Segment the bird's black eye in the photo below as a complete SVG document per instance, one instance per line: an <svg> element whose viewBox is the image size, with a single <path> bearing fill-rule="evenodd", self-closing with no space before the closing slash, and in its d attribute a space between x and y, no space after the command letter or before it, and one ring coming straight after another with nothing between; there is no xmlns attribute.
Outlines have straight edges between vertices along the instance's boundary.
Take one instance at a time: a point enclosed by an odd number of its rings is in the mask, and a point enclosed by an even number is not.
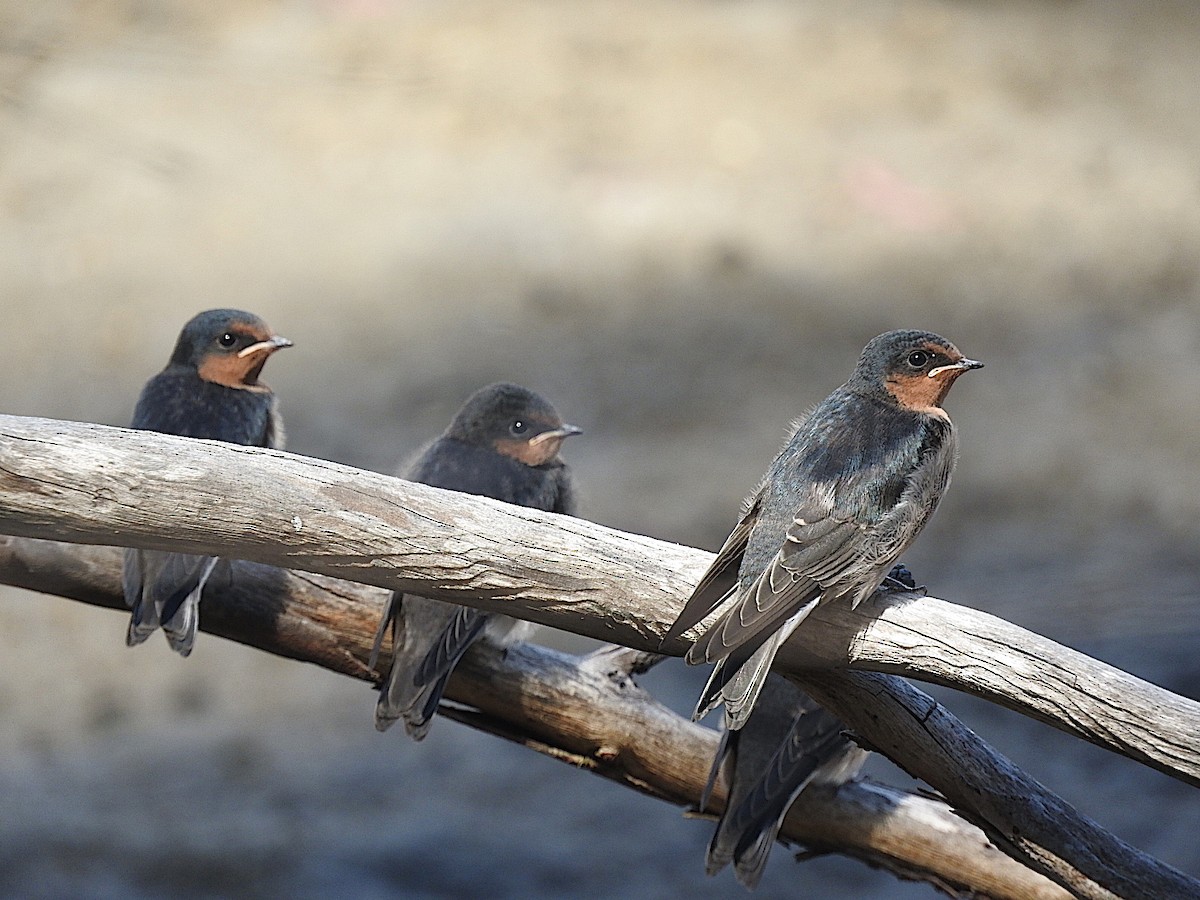
<svg viewBox="0 0 1200 900"><path fill-rule="evenodd" d="M521 420L516 420L511 425L510 430L513 435L523 435L528 429L528 424Z"/></svg>
<svg viewBox="0 0 1200 900"><path fill-rule="evenodd" d="M918 369L924 367L928 362L931 356L926 351L918 350L909 354L907 361L910 367Z"/></svg>
<svg viewBox="0 0 1200 900"><path fill-rule="evenodd" d="M227 332L221 335L218 339L218 343L225 348L231 348L236 342L237 338L233 333Z"/></svg>

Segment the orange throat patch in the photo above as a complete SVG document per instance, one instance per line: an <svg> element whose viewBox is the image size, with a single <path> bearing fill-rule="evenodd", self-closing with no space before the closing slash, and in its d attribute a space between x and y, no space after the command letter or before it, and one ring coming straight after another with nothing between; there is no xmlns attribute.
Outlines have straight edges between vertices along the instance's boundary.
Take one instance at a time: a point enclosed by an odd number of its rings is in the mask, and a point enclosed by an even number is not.
<svg viewBox="0 0 1200 900"><path fill-rule="evenodd" d="M259 383L257 379L270 353L263 351L241 359L235 354L209 354L202 361L197 370L201 379L230 388L264 392L268 390L267 386Z"/></svg>
<svg viewBox="0 0 1200 900"><path fill-rule="evenodd" d="M941 406L955 379L964 369L948 369L931 378L925 373L906 375L891 375L885 381L885 387L902 408L944 418L948 417Z"/></svg>
<svg viewBox="0 0 1200 900"><path fill-rule="evenodd" d="M535 467L546 464L556 457L563 441L562 437L555 436L541 441L503 438L495 441L495 450L501 454L508 456L528 466Z"/></svg>

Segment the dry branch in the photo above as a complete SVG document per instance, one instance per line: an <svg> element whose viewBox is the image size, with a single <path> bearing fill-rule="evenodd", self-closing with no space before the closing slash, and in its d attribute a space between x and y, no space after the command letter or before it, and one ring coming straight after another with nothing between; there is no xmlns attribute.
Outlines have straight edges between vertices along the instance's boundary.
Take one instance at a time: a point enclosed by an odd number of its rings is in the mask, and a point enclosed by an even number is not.
<svg viewBox="0 0 1200 900"><path fill-rule="evenodd" d="M221 553L401 589L509 613L637 648L653 648L711 556L692 549L339 466L278 453L84 425L0 417L0 532L77 541ZM1000 621L929 598L909 598L877 605L865 619L834 605L797 632L782 663L803 677L806 668L834 665L886 669L978 692L1196 784L1200 779L1200 753L1191 739L1200 721L1200 706ZM812 687L868 741L916 773L926 768L923 754L940 745L960 748L950 769L922 774L1022 859L1085 896L1181 896L1196 893L1200 885L1117 841L1015 770L924 694L893 678L822 670ZM996 668L997 647L1009 647L1021 663L1008 685L987 674ZM1063 672L1061 694L1047 703L1043 678ZM1120 722L1121 714L1145 703L1133 726Z"/></svg>
<svg viewBox="0 0 1200 900"><path fill-rule="evenodd" d="M527 644L500 655L480 645L456 669L446 696L461 707L443 707L442 713L679 806L693 806L704 784L718 735L662 707L627 676L636 661L631 651L593 654L583 660ZM1068 895L1063 889L995 849L981 830L958 817L943 803L866 781L831 790L807 791L790 812L781 835L788 840L852 856L903 875L984 897L1060 900ZM365 663L386 592L378 588L239 561L231 581L205 593L202 629L279 655L310 662L366 681L378 680ZM0 536L0 581L123 611L119 550ZM371 728L371 702L364 696L363 728ZM121 652L122 626L113 627L114 652ZM714 800L719 809L725 798L719 790Z"/></svg>
<svg viewBox="0 0 1200 900"><path fill-rule="evenodd" d="M212 552L389 588L414 589L433 597L502 612L637 649L654 649L713 555L701 550L608 529L600 525L411 483L383 475L285 453L79 423L0 416L0 533L92 543ZM931 598L900 595L852 609L841 603L820 608L780 654L780 665L796 668L837 666L886 672L950 686L992 700L1200 787L1200 705L985 613Z"/></svg>

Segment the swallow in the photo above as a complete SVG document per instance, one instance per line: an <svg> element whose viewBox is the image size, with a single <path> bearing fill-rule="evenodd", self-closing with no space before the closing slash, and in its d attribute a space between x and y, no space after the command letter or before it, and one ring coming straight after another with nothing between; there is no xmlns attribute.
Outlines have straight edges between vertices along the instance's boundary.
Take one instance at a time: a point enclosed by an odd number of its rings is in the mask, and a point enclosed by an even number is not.
<svg viewBox="0 0 1200 900"><path fill-rule="evenodd" d="M183 327L166 368L146 383L136 404L131 428L264 447L282 447L284 432L273 392L259 377L268 358L277 350L293 345L291 341L274 333L261 318L247 312L231 309L215 309L199 313ZM186 657L192 649L198 624L199 602L203 589L218 561L217 557L128 548L124 553L123 580L124 597L132 612L126 640L128 647L141 643L161 626L172 649Z"/></svg>
<svg viewBox="0 0 1200 900"><path fill-rule="evenodd" d="M727 786L726 803L706 852L706 873L712 877L732 861L737 881L752 890L759 882L789 807L811 784L838 785L854 780L870 754L856 744L839 718L824 709L786 677L771 672L745 725L739 730L724 730L698 809L706 811L716 781L723 780ZM897 564L887 576L882 590L911 593L919 590L909 570Z"/></svg>
<svg viewBox="0 0 1200 900"><path fill-rule="evenodd" d="M469 397L442 434L419 457L404 476L412 481L569 516L575 511L570 471L558 455L564 441L582 430L564 422L553 406L538 394L507 382L485 386ZM386 633L390 630L394 657L388 676L381 686L375 713L376 728L383 732L402 716L408 734L415 740L424 739L453 669L471 645L480 639L502 648L529 636L533 625L502 614L490 613L409 594L392 593L378 628L369 664L374 669Z"/></svg>
<svg viewBox="0 0 1200 900"><path fill-rule="evenodd" d="M867 344L851 376L804 418L745 505L741 517L663 641L676 637L728 604L712 625L694 643L685 657L690 664L715 664L693 716L696 720L723 703L727 730L738 730L746 723L780 645L820 603L847 600L855 607L877 589L890 569L927 523L948 485L957 454L956 430L942 405L957 377L984 364L967 358L947 339L926 331L904 330L881 334Z"/></svg>

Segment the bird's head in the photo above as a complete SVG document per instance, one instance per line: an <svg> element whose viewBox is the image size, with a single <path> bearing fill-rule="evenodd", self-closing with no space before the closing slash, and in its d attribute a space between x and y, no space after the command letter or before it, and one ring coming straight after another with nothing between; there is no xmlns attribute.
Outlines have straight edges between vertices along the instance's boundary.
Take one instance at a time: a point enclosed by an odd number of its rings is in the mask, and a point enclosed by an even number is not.
<svg viewBox="0 0 1200 900"><path fill-rule="evenodd" d="M182 330L170 360L171 364L192 367L203 380L233 388L246 389L262 389L257 380L266 361L275 351L292 345L292 341L274 334L262 319L250 313L232 309L216 309L202 312L189 321Z"/></svg>
<svg viewBox="0 0 1200 900"><path fill-rule="evenodd" d="M966 371L983 367L983 363L966 358L951 342L934 333L914 330L900 330L879 335L866 345L849 384L877 393L881 391L903 408L944 417L941 407L955 380Z"/></svg>
<svg viewBox="0 0 1200 900"><path fill-rule="evenodd" d="M508 383L495 383L476 391L464 404L451 423L448 435L469 444L489 448L529 466L539 466L555 460L565 438L582 433L580 428L565 423L552 405L533 391Z"/></svg>

